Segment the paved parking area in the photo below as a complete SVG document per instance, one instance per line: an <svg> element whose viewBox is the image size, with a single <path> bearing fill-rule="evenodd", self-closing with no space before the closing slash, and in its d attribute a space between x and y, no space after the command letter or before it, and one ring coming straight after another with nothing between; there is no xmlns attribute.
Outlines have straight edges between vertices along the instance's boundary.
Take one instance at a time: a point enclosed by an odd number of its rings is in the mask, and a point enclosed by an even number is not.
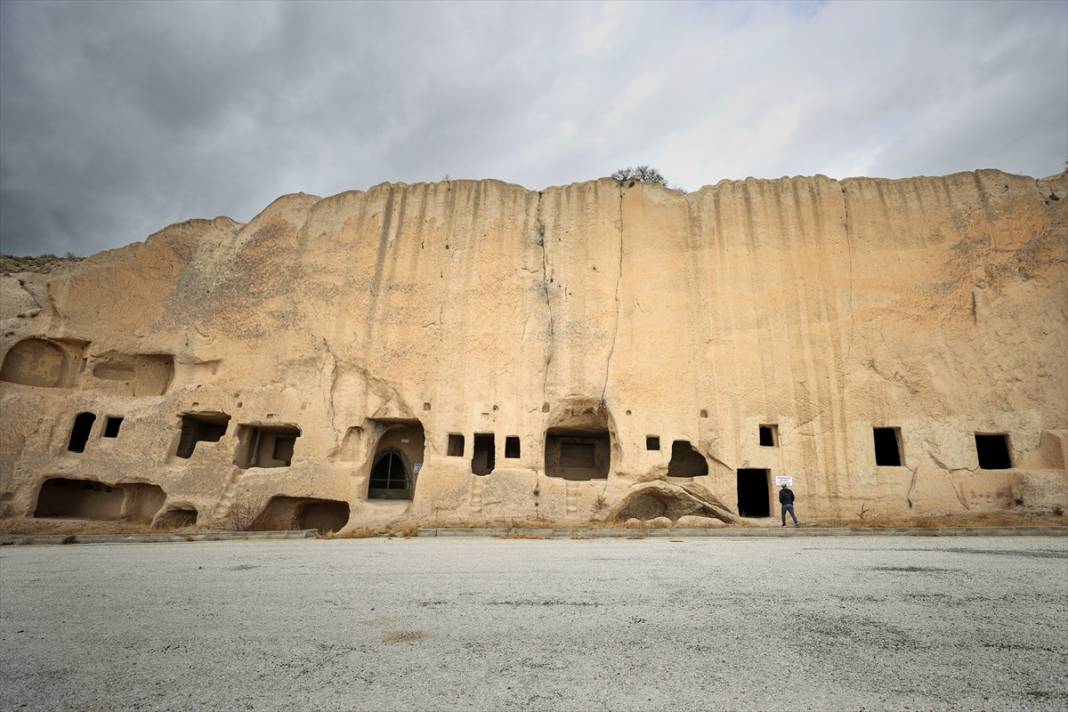
<svg viewBox="0 0 1068 712"><path fill-rule="evenodd" d="M279 541L7 547L0 548L0 710L161 710L460 709L464 710L915 709L1067 709L1068 697L1068 539L1062 537L962 538L875 537L799 538L782 539L533 540L462 538Z"/></svg>

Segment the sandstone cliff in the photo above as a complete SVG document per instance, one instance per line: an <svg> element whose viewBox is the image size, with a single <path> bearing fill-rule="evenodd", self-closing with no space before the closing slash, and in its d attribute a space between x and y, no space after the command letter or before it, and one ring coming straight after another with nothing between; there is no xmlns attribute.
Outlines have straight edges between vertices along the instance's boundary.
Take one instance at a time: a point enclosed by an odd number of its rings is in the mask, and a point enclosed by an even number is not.
<svg viewBox="0 0 1068 712"><path fill-rule="evenodd" d="M71 516L209 525L360 527L393 522L434 523L533 521L563 523L667 517L734 522L767 516L777 475L791 475L801 515L865 521L882 516L1010 511L1051 512L1068 508L1068 272L1068 175L1039 180L990 171L903 180L803 178L725 181L690 194L606 179L536 192L497 181L390 184L323 198L301 194L280 197L246 225L224 218L175 224L138 243L42 273L18 272L1 276L0 516Z"/></svg>

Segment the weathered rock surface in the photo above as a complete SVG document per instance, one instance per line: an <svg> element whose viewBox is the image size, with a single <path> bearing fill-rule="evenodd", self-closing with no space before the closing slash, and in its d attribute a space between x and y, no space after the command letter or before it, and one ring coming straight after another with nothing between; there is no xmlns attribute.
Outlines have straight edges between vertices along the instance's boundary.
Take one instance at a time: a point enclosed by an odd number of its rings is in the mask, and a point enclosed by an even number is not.
<svg viewBox="0 0 1068 712"><path fill-rule="evenodd" d="M174 224L142 242L40 272L0 274L0 413L0 515L7 517L124 515L157 503L156 525L300 526L361 528L400 523L432 524L712 519L775 515L773 477L792 474L800 516L868 520L881 516L1022 510L1044 513L1068 507L1068 273L1068 176L1044 179L982 171L905 180L803 178L725 182L689 194L605 179L536 192L494 181L381 186L324 198L300 194L281 197L246 225L224 218ZM877 465L872 428L886 427L901 465ZM996 437L981 468L975 433ZM38 497L49 480L47 507Z"/></svg>

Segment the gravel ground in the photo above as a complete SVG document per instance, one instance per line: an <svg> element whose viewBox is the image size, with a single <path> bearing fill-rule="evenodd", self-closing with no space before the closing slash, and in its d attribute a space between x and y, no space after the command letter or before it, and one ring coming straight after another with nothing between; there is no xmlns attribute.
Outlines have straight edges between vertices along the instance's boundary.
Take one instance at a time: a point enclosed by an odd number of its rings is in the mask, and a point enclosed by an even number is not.
<svg viewBox="0 0 1068 712"><path fill-rule="evenodd" d="M5 547L0 552L0 709L157 710L455 709L459 710L922 709L1068 709L1068 538L799 537L784 539L499 540L467 538Z"/></svg>

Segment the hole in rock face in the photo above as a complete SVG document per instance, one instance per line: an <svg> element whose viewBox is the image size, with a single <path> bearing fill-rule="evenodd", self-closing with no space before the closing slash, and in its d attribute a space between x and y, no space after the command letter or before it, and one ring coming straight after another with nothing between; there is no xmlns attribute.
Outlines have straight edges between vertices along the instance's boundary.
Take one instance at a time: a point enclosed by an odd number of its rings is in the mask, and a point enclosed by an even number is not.
<svg viewBox="0 0 1068 712"><path fill-rule="evenodd" d="M122 512L122 518L128 521L146 524L150 523L163 506L167 496L159 486L146 483L133 483L129 484L116 485L116 489L120 489L124 496Z"/></svg>
<svg viewBox="0 0 1068 712"><path fill-rule="evenodd" d="M737 476L738 510L741 517L769 517L771 512L770 483L769 471L765 469L738 469Z"/></svg>
<svg viewBox="0 0 1068 712"><path fill-rule="evenodd" d="M275 496L270 499L262 511L248 527L252 530L294 530L315 529L321 534L339 531L347 524L350 514L349 504L343 501L327 499L281 496Z"/></svg>
<svg viewBox="0 0 1068 712"><path fill-rule="evenodd" d="M708 413L707 409L701 409L700 412L700 417L703 418L708 418Z"/></svg>
<svg viewBox="0 0 1068 712"><path fill-rule="evenodd" d="M759 425L759 444L763 447L773 447L777 445L777 425Z"/></svg>
<svg viewBox="0 0 1068 712"><path fill-rule="evenodd" d="M449 434L447 444L447 455L453 457L462 457L464 453L464 436L461 434Z"/></svg>
<svg viewBox="0 0 1068 712"><path fill-rule="evenodd" d="M900 443L900 429L895 427L877 427L873 429L876 466L901 466L902 462Z"/></svg>
<svg viewBox="0 0 1068 712"><path fill-rule="evenodd" d="M414 419L391 419L367 419L368 426L377 437L368 484L368 499L413 500L424 458L425 434L421 423Z"/></svg>
<svg viewBox="0 0 1068 712"><path fill-rule="evenodd" d="M556 406L547 424L544 442L544 471L546 476L578 481L607 479L611 468L613 444L612 440L613 420L603 400L585 397L569 397Z"/></svg>
<svg viewBox="0 0 1068 712"><path fill-rule="evenodd" d="M41 518L54 517L111 521L122 519L133 522L148 523L161 508L166 497L162 489L156 485L144 483L123 484L111 486L92 480L78 480L63 478L54 478L46 481L39 491L34 517Z"/></svg>
<svg viewBox="0 0 1068 712"><path fill-rule="evenodd" d="M70 387L73 374L69 373L70 360L62 346L44 339L28 338L15 344L6 354L0 372L0 380L18 384L42 387Z"/></svg>
<svg viewBox="0 0 1068 712"><path fill-rule="evenodd" d="M692 447L689 441L683 440L677 440L672 443L672 456L669 463L668 476L677 477L695 477L708 475L708 467L706 459Z"/></svg>
<svg viewBox="0 0 1068 712"><path fill-rule="evenodd" d="M549 430L546 437L545 468L547 476L573 480L607 479L609 471L611 456L610 437L608 431L561 431Z"/></svg>
<svg viewBox="0 0 1068 712"><path fill-rule="evenodd" d="M517 436L507 436L505 444L505 458L512 459L518 459L521 455L521 451L520 438Z"/></svg>
<svg viewBox="0 0 1068 712"><path fill-rule="evenodd" d="M975 433L976 447L980 469L992 470L999 469L1012 469L1012 463L1007 434L985 434Z"/></svg>
<svg viewBox="0 0 1068 712"><path fill-rule="evenodd" d="M368 496L372 499L412 499L412 490L409 469L402 454L398 451L390 449L379 454L372 468Z"/></svg>
<svg viewBox="0 0 1068 712"><path fill-rule="evenodd" d="M297 520L299 529L316 529L322 534L339 531L347 524L350 514L349 503L338 501L316 501L307 503L298 511Z"/></svg>
<svg viewBox="0 0 1068 712"><path fill-rule="evenodd" d="M657 436L646 436L646 451L660 451L660 438Z"/></svg>
<svg viewBox="0 0 1068 712"><path fill-rule="evenodd" d="M38 496L34 517L41 518L51 517L105 520L118 520L121 516L124 496L120 490L96 481L55 478L46 481L42 486Z"/></svg>
<svg viewBox="0 0 1068 712"><path fill-rule="evenodd" d="M290 466L293 456L296 439L302 434L298 427L286 425L241 425L238 432L239 440L238 457L234 460L237 466L243 468L269 468Z"/></svg>
<svg viewBox="0 0 1068 712"><path fill-rule="evenodd" d="M176 453L179 458L190 458L194 452L198 442L218 442L226 432L230 416L224 413L207 412L203 413L189 413L181 415L181 431Z"/></svg>
<svg viewBox="0 0 1068 712"><path fill-rule="evenodd" d="M471 465L471 472L477 475L487 475L491 473L495 466L495 448L494 435L491 433L476 433L474 436L474 450Z"/></svg>
<svg viewBox="0 0 1068 712"><path fill-rule="evenodd" d="M172 529L193 526L197 523L198 518L198 514L197 510L189 508L174 508L161 513L157 518L153 526L158 529Z"/></svg>
<svg viewBox="0 0 1068 712"><path fill-rule="evenodd" d="M117 438L124 418L120 416L108 416L106 419L103 433L103 437L110 438Z"/></svg>
<svg viewBox="0 0 1068 712"><path fill-rule="evenodd" d="M72 452L83 453L89 437L96 418L96 414L89 412L84 412L78 414L75 418L71 431L68 443L67 450Z"/></svg>

